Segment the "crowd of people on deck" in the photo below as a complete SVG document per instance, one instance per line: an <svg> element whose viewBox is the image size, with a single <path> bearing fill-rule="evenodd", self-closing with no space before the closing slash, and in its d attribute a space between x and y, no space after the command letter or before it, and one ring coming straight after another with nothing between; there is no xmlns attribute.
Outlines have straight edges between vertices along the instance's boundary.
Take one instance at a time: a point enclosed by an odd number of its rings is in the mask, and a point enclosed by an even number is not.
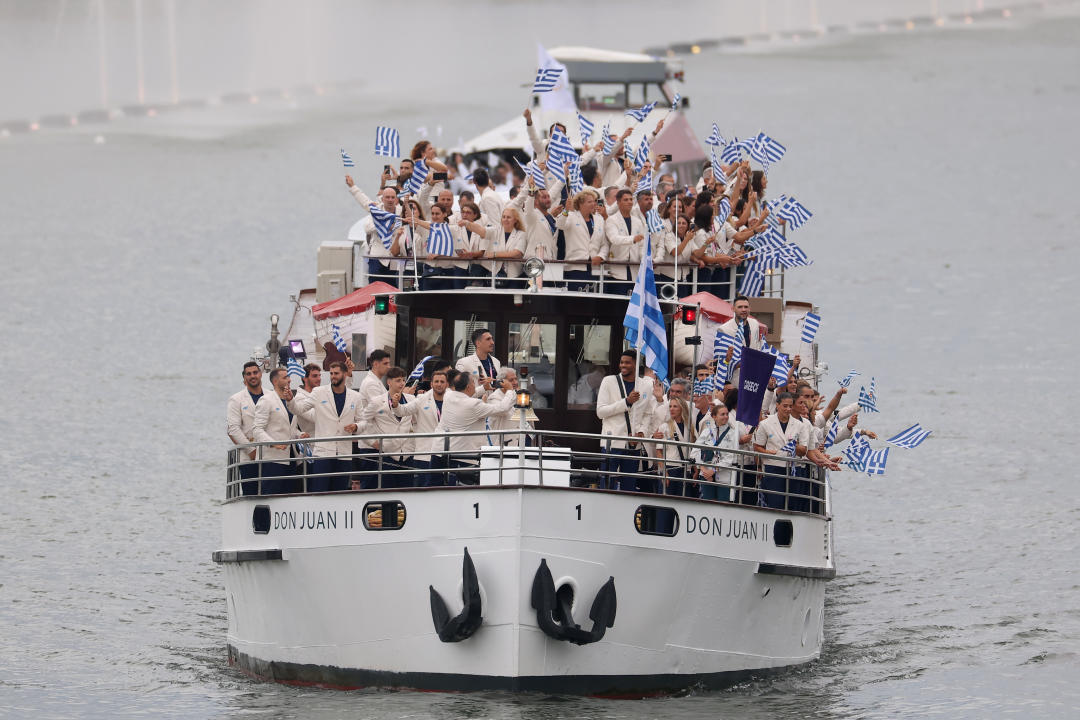
<svg viewBox="0 0 1080 720"><path fill-rule="evenodd" d="M735 295L735 268L747 259L746 242L769 227L765 195L768 181L765 172L751 168L749 159L718 165L725 177L714 177L713 164L706 160L699 178L690 185L664 170L668 157L649 152L646 159L628 156L624 143L635 127L583 146L579 160L583 187L574 193L552 173L545 140L526 109L524 117L538 172L527 172L520 164L492 154L485 165L454 152L440 157L435 146L422 139L396 167L385 165L374 196L368 195L348 174L344 180L359 204L401 219L381 235L371 216L363 220L366 237L361 243L368 277L424 290L453 290L476 284L508 288L525 287L523 261L534 256L547 262L544 281L574 290L598 289L602 280L604 292L630 294L643 253L650 244L657 284L675 284L680 297L693 293L692 286L728 300ZM647 233L646 217L651 210L657 211L664 230ZM425 177L418 190L410 181L420 164ZM661 119L648 137L650 148L664 127ZM429 242L433 227L441 223L440 242ZM546 132L568 133L567 127L555 122ZM444 242L447 230L453 243Z"/></svg>
<svg viewBox="0 0 1080 720"><path fill-rule="evenodd" d="M367 359L368 369L356 390L352 389L353 360L328 363L329 384L323 384L323 367L307 364L301 386L294 389L285 366L270 371L270 390L264 390L261 365L250 361L243 366L244 388L228 399L227 430L233 444L264 443L241 456L238 471L242 494L271 494L301 492L316 492L361 489L477 484L480 448L536 441L529 434L500 432L521 428L514 413L518 374L494 357L495 339L489 330L479 327L468 338L475 351L453 363L440 357L425 360L414 383L403 368L391 366L390 354L376 349ZM839 422L832 444L863 434L876 439L874 432L858 427L858 403L842 404L846 387L827 398L797 376L801 358L794 356L787 382L770 381L756 425L737 421L737 364L723 388L695 391L696 380L718 377L715 363L727 363L730 357L695 366L668 383L657 382L651 370L640 369L636 352L626 350L618 360L618 372L602 378L595 404L603 460L593 472L581 474L583 484L611 490L675 495L809 512L821 512L821 485L810 480L810 464L837 471L840 458L827 455L826 432L834 418ZM749 314L750 300L739 296L729 328L750 347L761 346L760 328Z"/></svg>

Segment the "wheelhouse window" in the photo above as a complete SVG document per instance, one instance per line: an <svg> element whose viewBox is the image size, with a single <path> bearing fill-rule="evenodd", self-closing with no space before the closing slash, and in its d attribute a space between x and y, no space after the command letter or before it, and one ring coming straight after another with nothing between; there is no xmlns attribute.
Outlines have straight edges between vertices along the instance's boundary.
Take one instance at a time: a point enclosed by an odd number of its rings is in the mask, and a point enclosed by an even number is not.
<svg viewBox="0 0 1080 720"><path fill-rule="evenodd" d="M412 367L426 356L443 357L443 320L439 318L417 317L415 335L410 363Z"/></svg>
<svg viewBox="0 0 1080 720"><path fill-rule="evenodd" d="M612 330L610 325L590 324L570 324L569 329L569 356L567 404L568 409L587 410L595 406L598 390L603 377L612 372L611 348Z"/></svg>
<svg viewBox="0 0 1080 720"><path fill-rule="evenodd" d="M453 325L454 331L454 345L452 355L455 359L464 357L475 352L475 348L470 340L472 332L478 328L485 328L492 332L497 337L498 330L496 320L489 318L485 319L473 316L466 320L455 320Z"/></svg>
<svg viewBox="0 0 1080 720"><path fill-rule="evenodd" d="M556 352L557 348L558 326L554 323L540 323L534 318L527 322L511 322L508 326L508 364L517 370L519 377L519 385L532 391L532 403L534 408L554 408L555 392Z"/></svg>

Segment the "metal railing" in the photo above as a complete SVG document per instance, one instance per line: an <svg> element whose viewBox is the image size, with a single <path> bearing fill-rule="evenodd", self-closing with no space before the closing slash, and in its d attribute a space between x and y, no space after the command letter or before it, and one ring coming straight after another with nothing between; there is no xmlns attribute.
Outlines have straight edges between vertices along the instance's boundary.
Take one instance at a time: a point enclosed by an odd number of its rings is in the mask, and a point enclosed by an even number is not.
<svg viewBox="0 0 1080 720"><path fill-rule="evenodd" d="M720 449L708 445L660 439L541 430L510 429L399 435L364 435L244 444L228 451L226 501L240 497L321 492L361 492L391 489L491 485L570 487L670 495L764 507L818 515L827 515L824 471L809 460L733 449ZM265 448L286 444L293 448L291 459L264 458ZM320 446L349 441L353 451L345 454L320 454ZM415 444L398 453L364 446L378 443L383 447L402 439ZM571 450L569 444L599 443L599 451ZM725 478L723 482L705 479L706 468ZM469 444L468 449L450 449L450 445ZM618 447L633 442L633 449Z"/></svg>

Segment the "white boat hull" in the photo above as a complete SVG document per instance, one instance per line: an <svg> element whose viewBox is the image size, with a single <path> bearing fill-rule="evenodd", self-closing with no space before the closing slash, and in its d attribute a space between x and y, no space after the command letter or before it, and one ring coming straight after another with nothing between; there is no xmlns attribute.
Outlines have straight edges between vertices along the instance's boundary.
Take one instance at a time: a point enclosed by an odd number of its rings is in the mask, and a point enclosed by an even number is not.
<svg viewBox="0 0 1080 720"><path fill-rule="evenodd" d="M498 689L634 695L735 682L749 673L806 663L820 656L825 580L833 574L829 523L825 518L724 504L633 494L544 487L471 487L239 499L223 506L224 549L277 558L224 562L228 603L230 660L253 675L282 682L347 687L386 686L441 690ZM545 559L557 586L574 586L573 618L587 630L592 599L610 576L615 578L618 606L614 624L598 642L580 646L548 637L539 628L530 590L541 559ZM461 609L462 561L466 546L474 562L481 589L483 623L473 636L459 642L440 642L433 623L428 586L442 594L452 616ZM680 525L673 537L640 534L633 519L639 505L660 505L676 509ZM360 520L365 503L396 499L406 505L406 522L399 530L366 530ZM263 535L252 532L252 513L256 505L269 507L272 529ZM776 520L792 522L792 546L777 547L772 531Z"/></svg>

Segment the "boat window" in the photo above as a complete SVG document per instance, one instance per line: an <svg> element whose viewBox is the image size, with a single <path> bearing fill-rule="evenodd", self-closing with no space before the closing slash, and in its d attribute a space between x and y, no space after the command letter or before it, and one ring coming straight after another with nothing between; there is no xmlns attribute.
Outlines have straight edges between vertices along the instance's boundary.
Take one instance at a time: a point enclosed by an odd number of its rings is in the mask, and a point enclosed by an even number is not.
<svg viewBox="0 0 1080 720"><path fill-rule="evenodd" d="M368 530L397 530L402 528L406 520L406 513L405 506L399 501L368 502L364 507L362 514L363 526Z"/></svg>
<svg viewBox="0 0 1080 720"><path fill-rule="evenodd" d="M595 406L599 386L604 376L611 372L612 365L610 356L612 326L593 324L570 324L569 329L569 351L570 355L567 405L568 409L590 409Z"/></svg>
<svg viewBox="0 0 1080 720"><path fill-rule="evenodd" d="M443 340L443 320L439 318L416 317L416 335L413 345L412 356L409 361L410 367L414 366L423 358L427 356L444 357L442 352Z"/></svg>
<svg viewBox="0 0 1080 720"><path fill-rule="evenodd" d="M476 329L483 327L496 334L496 343L498 343L496 319L490 318L479 318L474 316L467 320L454 320L454 345L452 357L447 358L453 361L474 353L475 349L470 340L471 333Z"/></svg>
<svg viewBox="0 0 1080 720"><path fill-rule="evenodd" d="M791 521L787 520L777 520L774 524L773 534L775 545L782 547L791 547L793 536L793 525Z"/></svg>
<svg viewBox="0 0 1080 720"><path fill-rule="evenodd" d="M635 510L634 521L635 528L640 534L657 535L671 537L677 534L679 527L679 515L674 509L669 507L642 505Z"/></svg>
<svg viewBox="0 0 1080 720"><path fill-rule="evenodd" d="M510 322L508 328L508 364L518 370L520 387L527 388L532 392L533 408L554 408L557 326L553 323L538 323L535 318L527 322Z"/></svg>
<svg viewBox="0 0 1080 720"><path fill-rule="evenodd" d="M265 534L270 531L271 517L269 506L265 505L256 505L253 510L252 519L252 524L253 532L257 534Z"/></svg>
<svg viewBox="0 0 1080 720"><path fill-rule="evenodd" d="M591 84L580 84L579 89L580 98L579 107L583 110L617 110L626 108L626 86L622 84Z"/></svg>

